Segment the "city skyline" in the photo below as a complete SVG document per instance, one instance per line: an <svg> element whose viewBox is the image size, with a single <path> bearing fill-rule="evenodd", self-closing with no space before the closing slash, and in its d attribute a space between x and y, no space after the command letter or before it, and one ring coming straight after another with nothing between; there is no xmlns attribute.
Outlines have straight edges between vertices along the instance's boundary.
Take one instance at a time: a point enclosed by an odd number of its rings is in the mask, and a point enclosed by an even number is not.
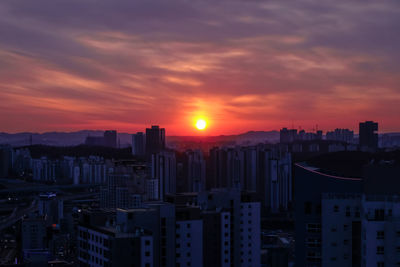
<svg viewBox="0 0 400 267"><path fill-rule="evenodd" d="M315 1L271 3L267 2L222 1L217 3L205 1L192 2L178 1L122 1L97 3L77 1L59 2L42 0L33 2L1 1L0 6L0 99L0 132L24 132L73 131L85 129L115 129L122 132L142 131L148 125L157 124L168 129L168 135L207 135L236 134L252 130L278 130L283 127L301 126L308 131L316 126L325 131L337 128L349 128L357 131L359 121L371 120L380 122L380 132L400 132L398 123L400 92L399 37L397 28L400 23L400 5L396 1L352 3L345 1L326 3ZM194 125L199 116L207 121L207 129L198 132Z"/></svg>
<svg viewBox="0 0 400 267"><path fill-rule="evenodd" d="M40 0L30 1L0 0L0 266L206 267L335 267L339 266L370 267L400 266L400 0L333 1L308 0L292 1L238 0Z"/></svg>

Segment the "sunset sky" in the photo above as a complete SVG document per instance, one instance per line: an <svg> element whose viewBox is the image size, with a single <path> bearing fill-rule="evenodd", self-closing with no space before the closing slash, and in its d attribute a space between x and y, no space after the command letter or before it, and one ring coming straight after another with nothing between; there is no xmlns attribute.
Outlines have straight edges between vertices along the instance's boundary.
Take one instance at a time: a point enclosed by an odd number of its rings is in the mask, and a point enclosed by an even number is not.
<svg viewBox="0 0 400 267"><path fill-rule="evenodd" d="M164 0L123 1L109 0L38 0L32 1L0 0L0 132L43 131L74 131L84 129L116 129L122 132L136 132L154 123L165 127L168 135L193 135L201 132L194 128L195 118L204 117L209 125L201 134L214 135L239 133L251 130L270 130L293 126L311 130L317 123L324 132L338 127L358 130L358 121L373 120L380 122L380 132L400 131L400 1L266 1L202 0L186 1Z"/></svg>

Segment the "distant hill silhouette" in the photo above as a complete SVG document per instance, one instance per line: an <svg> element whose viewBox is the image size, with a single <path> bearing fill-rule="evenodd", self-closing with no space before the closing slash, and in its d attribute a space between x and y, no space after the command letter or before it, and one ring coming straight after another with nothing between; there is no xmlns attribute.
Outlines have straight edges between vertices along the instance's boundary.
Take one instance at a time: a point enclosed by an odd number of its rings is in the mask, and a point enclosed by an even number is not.
<svg viewBox="0 0 400 267"><path fill-rule="evenodd" d="M83 131L71 132L56 132L34 133L27 132L11 134L9 133L0 133L0 144L9 144L13 146L25 146L30 145L32 135L32 144L36 145L63 146L76 146L84 143L87 136L102 136L104 131L102 130L81 130ZM275 143L279 141L279 131L250 131L245 133L237 135L204 136L166 136L167 143L186 142L204 142L217 143L234 142L238 144L250 144L262 142L266 142ZM128 147L131 143L131 133L118 133L118 137L120 141L121 147Z"/></svg>
<svg viewBox="0 0 400 267"><path fill-rule="evenodd" d="M35 133L25 132L12 134L0 132L0 144L9 144L13 146L25 146L30 145L30 139L32 135L32 144L37 144L53 146L76 146L84 143L87 136L102 136L104 132L103 130L80 130L82 131L70 132L55 132ZM245 133L234 135L204 136L166 136L167 145L174 147L174 144L179 143L204 143L227 144L227 143L241 145L253 145L259 143L279 143L279 131L250 131ZM131 133L118 133L118 137L122 148L127 147L131 145ZM400 136L400 133L386 133L385 135L389 137L396 137Z"/></svg>

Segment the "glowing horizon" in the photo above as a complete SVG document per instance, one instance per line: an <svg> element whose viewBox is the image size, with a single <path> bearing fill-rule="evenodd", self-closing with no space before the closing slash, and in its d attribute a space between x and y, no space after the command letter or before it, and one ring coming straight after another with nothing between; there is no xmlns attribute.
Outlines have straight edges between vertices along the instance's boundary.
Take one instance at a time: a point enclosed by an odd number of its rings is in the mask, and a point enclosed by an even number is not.
<svg viewBox="0 0 400 267"><path fill-rule="evenodd" d="M214 4L207 1L192 2L151 0L147 1L116 1L97 4L73 0L56 2L49 0L26 2L4 0L0 2L0 132L37 132L109 129L133 133L155 124L165 127L168 135L225 135L264 130L278 130L284 127L302 128L310 132L317 127L325 132L337 128L349 128L358 133L358 122L369 120L377 121L380 127L379 132L400 132L399 116L400 112L400 38L397 31L400 20L400 4L395 1L354 3L343 0L327 3L315 0L295 2L220 1ZM207 127L204 132L193 127L193 118L206 117Z"/></svg>

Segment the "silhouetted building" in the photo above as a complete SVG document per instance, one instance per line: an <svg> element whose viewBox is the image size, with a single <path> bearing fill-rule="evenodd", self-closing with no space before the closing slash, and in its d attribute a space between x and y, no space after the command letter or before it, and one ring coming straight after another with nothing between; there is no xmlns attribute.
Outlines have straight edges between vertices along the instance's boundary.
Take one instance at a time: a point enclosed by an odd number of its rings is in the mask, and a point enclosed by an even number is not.
<svg viewBox="0 0 400 267"><path fill-rule="evenodd" d="M149 199L158 200L164 200L166 194L176 193L176 158L174 152L166 151L151 155L151 179L146 180L148 184L147 191L150 197Z"/></svg>
<svg viewBox="0 0 400 267"><path fill-rule="evenodd" d="M204 266L218 266L225 267L234 266L233 264L231 265L233 259L232 252L233 241L231 238L233 229L231 226L231 217L232 215L230 211L223 209L219 210L206 210L202 211L203 229L203 253L204 255L203 260Z"/></svg>
<svg viewBox="0 0 400 267"><path fill-rule="evenodd" d="M141 156L145 154L145 137L143 132L137 132L137 133L132 135L132 155Z"/></svg>
<svg viewBox="0 0 400 267"><path fill-rule="evenodd" d="M365 121L367 122L360 123L359 126L359 144L361 149L374 150L378 149L378 134L374 132L378 131L378 123L371 121Z"/></svg>
<svg viewBox="0 0 400 267"><path fill-rule="evenodd" d="M322 140L323 136L323 131L319 130L317 130L316 133L316 140Z"/></svg>
<svg viewBox="0 0 400 267"><path fill-rule="evenodd" d="M101 192L100 206L103 208L140 208L145 197L145 183L146 171L144 165L136 164L132 164L130 165L120 165L115 167L112 174L111 172L107 178L107 186L102 189Z"/></svg>
<svg viewBox="0 0 400 267"><path fill-rule="evenodd" d="M240 266L245 267L260 266L261 254L261 228L260 203L255 200L255 194L243 193L236 189L215 189L214 191L198 193L198 205L205 212L204 230L205 252L204 266ZM218 243L211 246L211 243L216 242ZM211 230L212 226L216 229Z"/></svg>
<svg viewBox="0 0 400 267"><path fill-rule="evenodd" d="M39 216L31 215L32 216L23 219L21 223L21 240L22 242L21 246L23 257L24 263L28 266L47 266L48 259L50 261L51 256L48 245L48 235L46 226L47 224L46 220L43 216Z"/></svg>
<svg viewBox="0 0 400 267"><path fill-rule="evenodd" d="M0 178L8 178L9 173L12 168L13 156L13 150L11 146L7 145L0 145Z"/></svg>
<svg viewBox="0 0 400 267"><path fill-rule="evenodd" d="M388 134L383 134L381 137L380 143L380 147L389 148L400 148L400 134L398 133L386 133Z"/></svg>
<svg viewBox="0 0 400 267"><path fill-rule="evenodd" d="M344 228L343 223L348 225L346 235L352 233L351 226L352 222L351 218L340 220L333 214L329 213L325 215L325 212L331 212L335 213L337 209L335 206L322 210L322 205L331 205L324 201L323 194L333 192L337 194L348 194L361 193L362 187L362 180L358 178L339 177L325 174L320 172L315 168L300 165L296 163L294 172L295 178L295 214L296 266L325 266L322 261L331 254L323 255L323 250L325 247L324 241L328 245L335 243L337 247L342 247L343 243L339 243L339 241L323 239L323 233L325 233L325 223L326 219L328 224L333 224L337 221L338 226L326 226L332 231L340 231ZM354 224L354 236L359 235L359 224ZM343 210L348 205L344 205L336 215L345 214ZM360 247L354 247L354 254L360 253ZM349 253L353 249L349 247ZM342 265L332 265L336 267ZM349 265L353 267L358 265ZM354 206L350 208L354 210ZM351 206L350 201L348 206ZM344 258L344 255L339 256ZM351 257L350 255L347 262Z"/></svg>
<svg viewBox="0 0 400 267"><path fill-rule="evenodd" d="M280 131L280 143L284 143L289 144L287 143L292 143L299 140L300 141L322 140L323 134L322 130L318 130L314 133L315 132L307 132L304 130L300 130L298 133L296 129L292 129L282 128Z"/></svg>
<svg viewBox="0 0 400 267"><path fill-rule="evenodd" d="M308 247L314 247L322 246L322 266L332 267L341 266L396 266L398 262L398 243L400 240L400 196L397 194L383 194L379 195L371 194L348 193L344 194L336 193L327 193L322 195L322 214L321 225L322 239L308 239L307 243Z"/></svg>
<svg viewBox="0 0 400 267"><path fill-rule="evenodd" d="M104 144L106 147L117 148L117 131L113 130L108 130L104 132Z"/></svg>
<svg viewBox="0 0 400 267"><path fill-rule="evenodd" d="M87 158L79 158L75 165L74 170L74 184L102 184L106 183L106 179L109 169L114 165L109 161L103 158L98 156L90 156Z"/></svg>
<svg viewBox="0 0 400 267"><path fill-rule="evenodd" d="M348 129L340 129L338 128L333 131L330 131L326 133L326 139L329 140L336 141L340 141L348 143L352 143L354 139L354 132Z"/></svg>
<svg viewBox="0 0 400 267"><path fill-rule="evenodd" d="M47 248L46 239L47 234L46 229L46 220L41 216L39 217L34 217L26 218L22 220L21 228L22 234L21 233L22 243L22 250L42 250Z"/></svg>
<svg viewBox="0 0 400 267"><path fill-rule="evenodd" d="M59 224L61 219L63 218L64 213L63 209L64 205L63 200L59 198L57 198L56 194L52 193L43 193L39 195L38 206L39 211L39 215L44 217L52 224Z"/></svg>
<svg viewBox="0 0 400 267"><path fill-rule="evenodd" d="M276 213L283 211L288 211L290 205L292 201L292 157L290 153L278 153L277 151L265 149L260 149L258 152L258 177L256 189L257 195L262 201L261 203L267 212Z"/></svg>
<svg viewBox="0 0 400 267"><path fill-rule="evenodd" d="M266 211L275 213L281 211L287 211L292 200L292 183L291 154L286 152L281 152L276 149L270 149L261 145L256 146L227 148L213 148L210 152L210 163L209 172L208 189L213 188L234 188L245 191L256 192L259 200Z"/></svg>
<svg viewBox="0 0 400 267"><path fill-rule="evenodd" d="M163 128L159 128L159 126L152 126L151 128L147 128L146 131L146 154L150 155L156 153L157 153L165 149L165 129Z"/></svg>
<svg viewBox="0 0 400 267"><path fill-rule="evenodd" d="M176 249L175 253L176 257L176 266L187 266L200 267L204 266L203 263L203 221L201 218L201 210L197 207L177 207L176 210L176 240L175 238Z"/></svg>
<svg viewBox="0 0 400 267"><path fill-rule="evenodd" d="M127 210L121 209L117 210L117 222L124 221L123 227L130 229L134 227L140 227L146 229L152 233L153 241L154 266L167 267L175 267L176 247L175 237L176 238L175 206L169 203L161 203L155 202L153 203L148 203L144 209L135 209Z"/></svg>
<svg viewBox="0 0 400 267"><path fill-rule="evenodd" d="M254 193L241 192L237 189L225 189L227 188L195 193L187 193L168 195L167 201L176 205L177 209L176 216L177 226L177 238L183 239L182 234L186 233L186 237L192 237L193 242L203 243L203 266L219 266L223 267L236 266L249 267L260 266L261 252L261 228L260 205ZM203 236L202 241L195 241L193 236L196 230L192 228L197 224L197 229L203 232ZM200 212L201 224L197 216L198 212ZM181 231L178 230L180 228L188 228ZM178 207L185 204L184 208ZM198 252L196 257L201 256ZM182 252L187 249L181 249Z"/></svg>
<svg viewBox="0 0 400 267"><path fill-rule="evenodd" d="M297 131L296 129L292 129L282 128L280 131L280 143L289 143L294 142L297 138Z"/></svg>
<svg viewBox="0 0 400 267"><path fill-rule="evenodd" d="M188 158L187 161L187 192L200 192L205 190L206 164L201 150L197 150L193 151L187 151L186 154Z"/></svg>
<svg viewBox="0 0 400 267"><path fill-rule="evenodd" d="M80 184L100 184L105 183L109 167L113 164L109 161L104 160L104 158L96 156L89 156L88 158L80 157L82 158L66 157L66 156L61 159L50 159L46 157L42 157L39 159L33 159L32 164L33 180L45 182L57 182Z"/></svg>
<svg viewBox="0 0 400 267"><path fill-rule="evenodd" d="M399 259L398 254L400 250L399 246L400 240L400 198L399 193L395 195L364 195L361 202L362 216L360 235L361 259L361 266L371 267L374 266L395 266L399 265Z"/></svg>
<svg viewBox="0 0 400 267"><path fill-rule="evenodd" d="M18 148L20 149L15 149L14 153L13 162L13 172L21 177L25 176L31 169L32 171L32 159L29 148Z"/></svg>
<svg viewBox="0 0 400 267"><path fill-rule="evenodd" d="M207 189L218 188L231 188L234 186L231 186L227 176L227 154L226 150L221 148L215 147L210 150L210 155L209 159L210 163L209 165L210 175L208 175L206 183L207 183Z"/></svg>
<svg viewBox="0 0 400 267"><path fill-rule="evenodd" d="M128 218L124 216L119 216L120 211L118 209L116 218L111 215L101 211L96 213L86 212L83 213L78 228L78 238L77 236L79 266L123 266L148 267L159 266L154 264L153 237L152 232L140 227L130 225L127 221Z"/></svg>
<svg viewBox="0 0 400 267"><path fill-rule="evenodd" d="M321 265L325 267L347 266L366 266L361 264L361 244L362 240L361 233L362 228L361 225L361 197L360 193L349 193L323 193L321 197L321 238L312 238L308 237L306 240L306 245L309 248L307 253L310 253L310 248L316 248L321 247ZM366 234L369 236L374 236L373 232ZM376 264L370 266L377 266Z"/></svg>
<svg viewBox="0 0 400 267"><path fill-rule="evenodd" d="M113 130L108 130L104 132L103 136L87 136L85 141L85 145L94 146L104 146L112 148L117 148L117 131Z"/></svg>
<svg viewBox="0 0 400 267"><path fill-rule="evenodd" d="M260 237L261 233L260 203L256 201L255 195L235 190L220 189L209 192L177 194L167 195L167 202L145 202L141 208L104 210L87 210L82 212L78 228L78 259L80 264L84 266L158 266L163 267L186 266L220 266L227 267L234 266L247 267L260 266L261 241Z"/></svg>

